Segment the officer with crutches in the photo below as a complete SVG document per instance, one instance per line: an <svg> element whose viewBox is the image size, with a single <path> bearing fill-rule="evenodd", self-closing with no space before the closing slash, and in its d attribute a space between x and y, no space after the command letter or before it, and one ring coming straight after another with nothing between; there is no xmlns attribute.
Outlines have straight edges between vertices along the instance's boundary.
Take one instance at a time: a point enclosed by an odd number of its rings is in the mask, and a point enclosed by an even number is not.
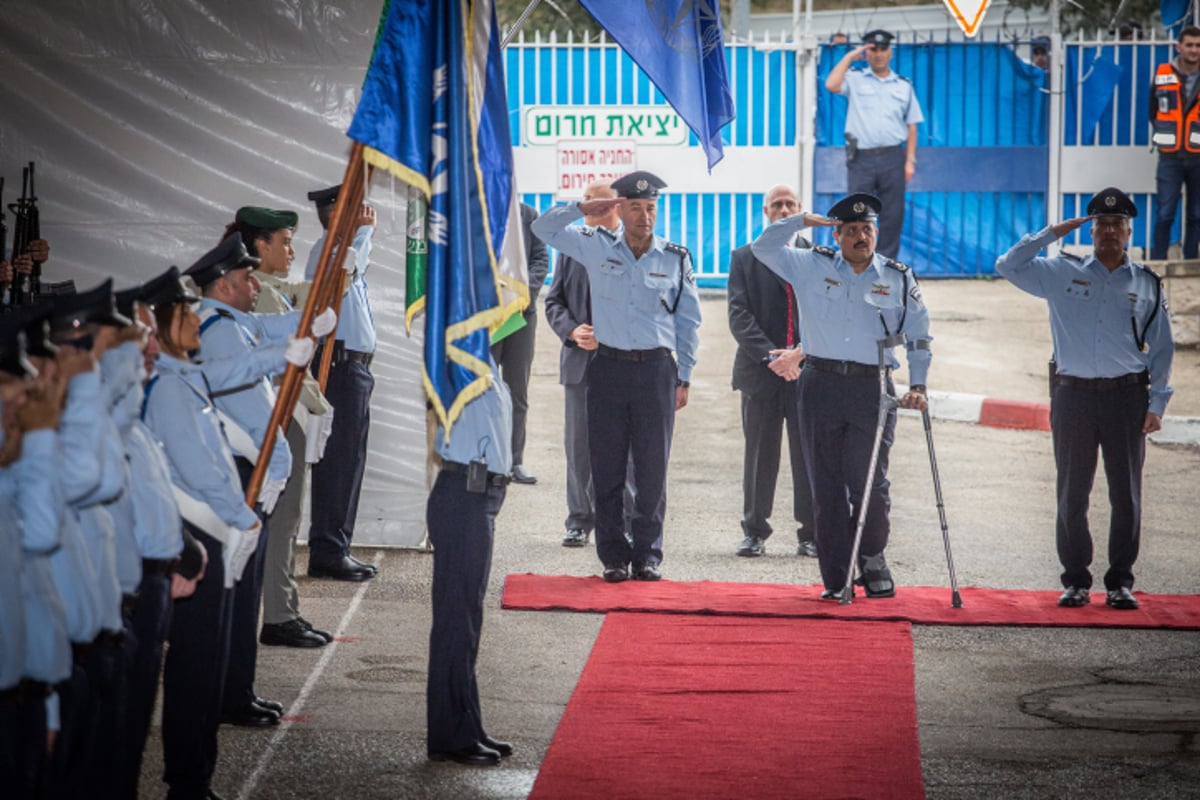
<svg viewBox="0 0 1200 800"><path fill-rule="evenodd" d="M928 313L911 268L876 253L877 218L882 204L874 196L856 192L837 202L825 216L806 213L784 219L766 228L752 246L754 255L793 287L802 313L801 341L807 355L799 381L800 429L813 494L817 549L824 586L822 599L848 599L853 554L868 598L894 597L895 586L884 555L889 533L888 455L894 436L896 406L927 411L925 383L931 357ZM804 251L786 246L798 231L809 226L833 226L838 249L819 246ZM905 343L912 387L896 402L890 371L899 366L892 349L901 342Z"/></svg>

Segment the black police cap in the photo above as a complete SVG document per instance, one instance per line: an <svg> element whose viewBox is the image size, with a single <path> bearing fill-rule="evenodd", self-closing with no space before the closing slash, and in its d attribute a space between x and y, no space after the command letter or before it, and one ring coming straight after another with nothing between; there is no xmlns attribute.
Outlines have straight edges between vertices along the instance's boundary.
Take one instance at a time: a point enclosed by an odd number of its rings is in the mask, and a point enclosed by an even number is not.
<svg viewBox="0 0 1200 800"><path fill-rule="evenodd" d="M877 47L888 48L895 37L891 32L881 29L877 29L869 31L863 35L863 43Z"/></svg>
<svg viewBox="0 0 1200 800"><path fill-rule="evenodd" d="M19 325L26 335L26 348L29 355L46 358L52 358L58 353L58 346L51 341L49 320L53 307L51 301L45 300L31 306L26 306L21 309L18 316Z"/></svg>
<svg viewBox="0 0 1200 800"><path fill-rule="evenodd" d="M140 288L139 301L151 307L156 307L184 303L198 302L200 298L195 295L182 277L178 267L172 265L168 270L143 284Z"/></svg>
<svg viewBox="0 0 1200 800"><path fill-rule="evenodd" d="M1115 187L1108 187L1095 195L1087 205L1086 212L1089 216L1118 216L1128 218L1135 218L1138 214L1138 210L1135 204L1129 196Z"/></svg>
<svg viewBox="0 0 1200 800"><path fill-rule="evenodd" d="M840 223L845 223L863 221L875 221L882 207L881 201L873 195L866 193L853 193L840 200L829 209L826 216Z"/></svg>
<svg viewBox="0 0 1200 800"><path fill-rule="evenodd" d="M186 270L184 274L190 276L201 289L207 286L230 272L238 269L255 267L260 263L260 259L250 255L242 239L240 232L235 232L223 240L216 248L212 249Z"/></svg>
<svg viewBox="0 0 1200 800"><path fill-rule="evenodd" d="M659 191L668 185L662 179L646 171L635 171L613 181L610 188L614 190L619 198L634 199L653 199L658 197Z"/></svg>
<svg viewBox="0 0 1200 800"><path fill-rule="evenodd" d="M134 303L140 300L141 285L137 285L115 292L115 299L116 307L119 313L131 319L135 318Z"/></svg>
<svg viewBox="0 0 1200 800"><path fill-rule="evenodd" d="M307 199L312 202L319 208L336 203L336 201L342 185L339 185L323 189L312 191L307 193Z"/></svg>
<svg viewBox="0 0 1200 800"><path fill-rule="evenodd" d="M93 289L72 295L64 295L53 298L49 317L51 330L55 333L68 332L92 323L104 325L127 326L131 324L131 320L117 311L112 281L111 277Z"/></svg>
<svg viewBox="0 0 1200 800"><path fill-rule="evenodd" d="M27 359L26 340L26 334L20 327L19 320L11 317L0 319L0 370L16 377L36 376L37 371Z"/></svg>

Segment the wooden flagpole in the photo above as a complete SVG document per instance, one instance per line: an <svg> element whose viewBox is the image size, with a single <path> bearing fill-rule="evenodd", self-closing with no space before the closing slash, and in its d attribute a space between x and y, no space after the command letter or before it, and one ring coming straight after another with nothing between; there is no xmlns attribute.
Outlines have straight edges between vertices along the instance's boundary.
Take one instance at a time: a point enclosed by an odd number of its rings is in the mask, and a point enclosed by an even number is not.
<svg viewBox="0 0 1200 800"><path fill-rule="evenodd" d="M363 145L355 140L352 147L342 185L330 221L311 289L301 316L296 336L312 336L312 320L340 294L331 295L329 287L341 284L345 274L341 267L346 255L347 248L334 246L339 237L349 242L345 229L352 231L364 198L367 175L363 159ZM246 491L246 502L252 509L257 501L277 436L292 414L298 400L305 369L289 363L280 384L275 405L260 448L260 453ZM326 340L326 354L332 350L333 333Z"/></svg>

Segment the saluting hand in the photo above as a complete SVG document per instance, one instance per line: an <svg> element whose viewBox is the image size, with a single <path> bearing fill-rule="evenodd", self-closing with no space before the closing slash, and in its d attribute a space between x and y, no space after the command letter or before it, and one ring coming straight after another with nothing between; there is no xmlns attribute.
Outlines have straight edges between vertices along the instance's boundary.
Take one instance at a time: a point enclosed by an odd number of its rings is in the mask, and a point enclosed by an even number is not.
<svg viewBox="0 0 1200 800"><path fill-rule="evenodd" d="M1064 221L1051 227L1051 229L1057 238L1061 238L1072 232L1091 220L1093 216L1085 216Z"/></svg>
<svg viewBox="0 0 1200 800"><path fill-rule="evenodd" d="M844 58L847 58L851 61L862 60L866 51L873 46L870 44L862 44L857 47L849 51Z"/></svg>
<svg viewBox="0 0 1200 800"><path fill-rule="evenodd" d="M601 216L613 208L621 205L621 198L608 198L606 199L594 199L581 202L576 205L585 216Z"/></svg>
<svg viewBox="0 0 1200 800"><path fill-rule="evenodd" d="M838 221L823 215L805 212L802 216L804 220L804 225L811 227L832 227L838 225Z"/></svg>

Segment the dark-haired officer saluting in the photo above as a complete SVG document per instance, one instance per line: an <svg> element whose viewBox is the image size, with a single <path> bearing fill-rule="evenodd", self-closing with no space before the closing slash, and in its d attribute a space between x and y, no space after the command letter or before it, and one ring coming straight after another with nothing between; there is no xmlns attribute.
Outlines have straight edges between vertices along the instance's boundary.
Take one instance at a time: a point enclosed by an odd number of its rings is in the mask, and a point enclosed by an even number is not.
<svg viewBox="0 0 1200 800"><path fill-rule="evenodd" d="M1109 568L1104 577L1108 605L1119 610L1136 609L1139 603L1131 591L1135 579L1131 570L1139 552L1141 487L1146 435L1158 430L1172 391L1169 384L1174 348L1166 297L1157 274L1130 259L1126 251L1137 209L1127 194L1109 187L1093 197L1086 209L1088 216L1069 220L1024 237L996 262L997 272L1026 292L1048 300L1056 369L1051 406L1051 425L1058 478L1057 549L1063 567L1060 606L1077 607L1089 604L1093 547L1088 521L1088 503L1100 451L1103 455L1112 506L1108 548ZM1084 259L1064 253L1047 259L1036 256L1041 249L1091 220L1094 251Z"/></svg>
<svg viewBox="0 0 1200 800"><path fill-rule="evenodd" d="M549 210L532 223L533 234L586 267L590 285L593 323L598 350L588 369L587 386L588 435L596 506L596 545L606 581L619 582L628 578L630 563L635 580L660 579L666 472L676 410L686 405L699 340L700 306L688 250L654 235L659 191L667 184L649 172L638 171L612 182L618 197L566 204ZM630 447L632 452L636 493L631 546L623 534L623 492ZM570 225L585 215L600 215L619 205L623 229L615 234L603 228L579 228Z"/></svg>
<svg viewBox="0 0 1200 800"><path fill-rule="evenodd" d="M801 336L807 355L799 380L800 428L813 496L817 546L825 599L838 598L845 587L857 516L863 497L880 405L878 339L902 333L907 336L907 358L912 386L900 402L905 408L925 409L925 381L931 358L928 312L911 269L876 252L876 221L882 208L879 199L859 192L840 200L823 216L803 213L769 225L751 247L755 257L793 286L801 312ZM887 415L869 501L858 565L868 598L892 597L896 589L883 554L889 537L888 453L894 437L895 409ZM788 246L799 229L815 225L835 226L834 237L840 249L817 246L806 250ZM888 373L900 365L889 350ZM886 378L889 394L894 391L890 375Z"/></svg>

